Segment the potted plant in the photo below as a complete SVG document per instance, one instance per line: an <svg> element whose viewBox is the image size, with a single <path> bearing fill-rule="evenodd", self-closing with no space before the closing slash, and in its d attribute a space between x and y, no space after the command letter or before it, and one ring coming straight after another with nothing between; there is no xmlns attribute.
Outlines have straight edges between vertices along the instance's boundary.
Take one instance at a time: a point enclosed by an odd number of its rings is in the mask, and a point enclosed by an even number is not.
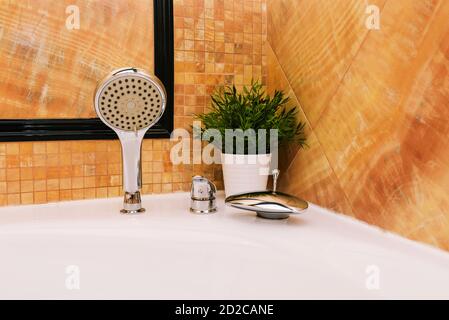
<svg viewBox="0 0 449 320"><path fill-rule="evenodd" d="M220 150L226 196L242 192L261 190L266 189L273 150L277 147L289 142L297 143L301 147L306 146L306 140L304 130L305 123L297 120L297 107L286 108L289 100L282 91L276 91L272 97L266 93L262 85L258 82L252 82L249 87L244 87L239 93L234 85L219 88L211 96L211 110L206 113L195 115L202 123L201 131L203 135L207 130L214 129L219 132L222 138L218 139L202 138L214 144Z"/></svg>

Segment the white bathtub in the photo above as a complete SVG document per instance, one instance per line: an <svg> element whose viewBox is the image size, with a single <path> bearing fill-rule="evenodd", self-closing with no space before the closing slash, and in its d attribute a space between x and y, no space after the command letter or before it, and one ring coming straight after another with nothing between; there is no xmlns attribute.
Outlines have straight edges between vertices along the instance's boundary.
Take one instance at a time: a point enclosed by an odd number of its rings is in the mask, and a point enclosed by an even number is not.
<svg viewBox="0 0 449 320"><path fill-rule="evenodd" d="M185 193L145 196L143 201L148 213L137 216L120 216L121 199L109 199L17 207L0 208L0 298L79 298L218 299L384 298L449 298L449 254L386 233L350 219L313 206L305 214L280 221L257 219L254 214L225 207L221 196L218 213L204 216L189 214L189 195Z"/></svg>

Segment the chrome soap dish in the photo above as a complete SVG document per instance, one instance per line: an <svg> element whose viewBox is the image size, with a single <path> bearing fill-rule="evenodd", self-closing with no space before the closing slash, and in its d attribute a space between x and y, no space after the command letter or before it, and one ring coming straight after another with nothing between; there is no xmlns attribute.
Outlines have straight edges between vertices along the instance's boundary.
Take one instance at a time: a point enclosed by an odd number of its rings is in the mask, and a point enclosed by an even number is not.
<svg viewBox="0 0 449 320"><path fill-rule="evenodd" d="M230 206L240 209L256 212L257 216L267 219L283 219L287 218L292 214L299 214L305 211L308 207L308 203L305 201L296 197L280 192L276 190L277 184L277 180L279 176L279 170L275 169L273 172L273 190L258 191L235 194L230 196L225 199L225 203Z"/></svg>

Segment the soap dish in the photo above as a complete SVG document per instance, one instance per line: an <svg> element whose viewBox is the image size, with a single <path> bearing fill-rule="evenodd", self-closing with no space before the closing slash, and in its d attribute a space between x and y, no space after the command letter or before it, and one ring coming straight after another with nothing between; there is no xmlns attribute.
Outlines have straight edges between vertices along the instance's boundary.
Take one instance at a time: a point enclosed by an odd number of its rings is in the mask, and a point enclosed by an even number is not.
<svg viewBox="0 0 449 320"><path fill-rule="evenodd" d="M299 214L305 211L308 207L308 203L305 201L294 196L284 193L276 191L277 179L279 175L279 170L274 170L273 175L273 190L258 191L235 194L230 196L225 199L225 203L230 206L240 209L256 212L257 216L267 219L283 219L287 218L292 214Z"/></svg>

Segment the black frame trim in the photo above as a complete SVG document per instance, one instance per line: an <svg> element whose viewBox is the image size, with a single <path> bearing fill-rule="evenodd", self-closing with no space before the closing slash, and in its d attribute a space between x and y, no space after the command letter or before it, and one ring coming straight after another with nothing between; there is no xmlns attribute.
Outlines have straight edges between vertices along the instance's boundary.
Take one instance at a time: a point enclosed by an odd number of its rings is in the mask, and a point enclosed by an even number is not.
<svg viewBox="0 0 449 320"><path fill-rule="evenodd" d="M98 118L84 119L12 119L0 120L0 142L19 141L39 141L62 140L94 140L117 139L117 135ZM173 129L174 105L174 59L173 36L173 0L154 0L154 71L156 76L161 80L165 87L167 95L167 105L164 114L155 126L154 126L147 131L145 138L168 138Z"/></svg>

